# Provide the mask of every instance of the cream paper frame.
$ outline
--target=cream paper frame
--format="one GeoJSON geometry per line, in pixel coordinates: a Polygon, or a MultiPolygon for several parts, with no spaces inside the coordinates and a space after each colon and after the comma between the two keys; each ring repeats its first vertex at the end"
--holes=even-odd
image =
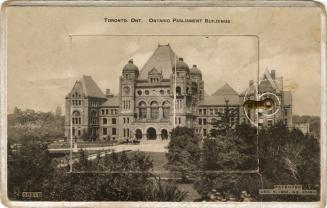
{"type": "Polygon", "coordinates": [[[121,207],[193,207],[257,207],[292,207],[296,208],[309,207],[322,207],[326,206],[326,135],[327,132],[326,127],[327,104],[326,100],[327,96],[326,81],[326,14],[324,6],[319,3],[311,1],[149,1],[57,1],[26,1],[7,1],[2,5],[1,16],[1,70],[0,74],[1,78],[0,82],[1,86],[1,171],[1,200],[4,206],[9,207],[121,207]],[[242,7],[319,7],[321,10],[321,102],[321,192],[321,202],[254,202],[249,203],[245,202],[222,203],[214,202],[121,202],[43,202],[11,201],[7,198],[7,159],[6,155],[7,149],[7,60],[7,7],[27,7],[29,6],[62,7],[118,7],[122,6],[127,7],[155,7],[159,6],[176,7],[199,7],[203,6],[210,7],[231,7],[235,6],[242,7]]]}

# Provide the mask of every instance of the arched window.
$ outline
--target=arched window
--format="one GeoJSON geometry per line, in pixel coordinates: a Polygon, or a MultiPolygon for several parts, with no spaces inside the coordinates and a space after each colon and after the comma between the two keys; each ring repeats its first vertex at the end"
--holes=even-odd
{"type": "Polygon", "coordinates": [[[170,109],[170,103],[168,101],[164,101],[163,104],[163,119],[169,119],[170,109]]]}
{"type": "Polygon", "coordinates": [[[181,87],[177,86],[176,89],[176,93],[177,95],[181,95],[181,87]]]}
{"type": "Polygon", "coordinates": [[[146,103],[143,101],[142,101],[138,104],[139,110],[139,118],[141,119],[145,119],[147,118],[147,114],[146,103]]]}
{"type": "Polygon", "coordinates": [[[136,129],[135,135],[136,139],[139,139],[137,140],[142,139],[143,133],[142,135],[142,130],[140,129],[136,129]]]}
{"type": "Polygon", "coordinates": [[[107,124],[107,118],[103,118],[103,124],[107,124]]]}
{"type": "Polygon", "coordinates": [[[151,119],[158,119],[159,117],[159,106],[157,102],[156,101],[152,101],[150,106],[151,108],[151,119]]]}
{"type": "Polygon", "coordinates": [[[81,124],[81,115],[79,111],[74,111],[72,114],[72,124],[81,124]]]}

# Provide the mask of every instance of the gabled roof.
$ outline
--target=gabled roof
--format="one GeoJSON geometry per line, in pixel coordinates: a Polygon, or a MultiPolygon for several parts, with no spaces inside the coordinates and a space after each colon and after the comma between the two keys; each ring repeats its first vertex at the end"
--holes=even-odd
{"type": "Polygon", "coordinates": [[[167,45],[161,45],[159,44],[157,48],[152,55],[145,64],[140,71],[139,79],[147,79],[148,75],[149,72],[154,68],[155,68],[160,71],[161,71],[164,79],[169,79],[171,74],[172,74],[172,69],[177,58],[176,54],[175,53],[172,49],[169,44],[167,45]]]}
{"type": "Polygon", "coordinates": [[[270,72],[266,69],[264,74],[261,80],[262,80],[259,85],[259,91],[269,91],[274,90],[272,91],[280,92],[283,88],[282,77],[277,77],[273,78],[271,75],[271,72],[270,72]]]}
{"type": "Polygon", "coordinates": [[[104,94],[92,78],[93,77],[89,76],[83,75],[83,76],[80,81],[82,85],[83,89],[83,93],[84,93],[86,97],[104,98],[106,98],[104,94]]]}
{"type": "Polygon", "coordinates": [[[102,104],[101,107],[119,107],[119,98],[118,96],[115,96],[107,98],[107,101],[102,104]]]}
{"type": "Polygon", "coordinates": [[[238,93],[227,83],[226,82],[224,86],[223,86],[214,93],[212,94],[213,96],[226,95],[237,95],[238,97],[238,93]]]}
{"type": "MultiPolygon", "coordinates": [[[[270,91],[281,92],[283,89],[283,78],[281,77],[277,77],[273,78],[268,70],[266,70],[262,77],[261,76],[258,88],[259,92],[266,92],[270,91]]],[[[245,93],[250,94],[254,94],[256,89],[254,85],[251,85],[241,93],[241,95],[245,95],[245,93]]]]}
{"type": "Polygon", "coordinates": [[[158,70],[158,69],[154,67],[153,69],[149,71],[149,74],[154,75],[158,75],[162,74],[162,72],[158,70]]]}

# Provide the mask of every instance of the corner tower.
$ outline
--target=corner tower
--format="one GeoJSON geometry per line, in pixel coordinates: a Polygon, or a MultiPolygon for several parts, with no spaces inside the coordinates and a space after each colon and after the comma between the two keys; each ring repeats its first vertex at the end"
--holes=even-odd
{"type": "Polygon", "coordinates": [[[183,58],[179,58],[174,65],[172,69],[171,82],[171,91],[175,93],[176,93],[175,111],[176,115],[175,118],[175,122],[176,126],[185,126],[191,128],[192,126],[193,121],[192,104],[194,100],[194,98],[191,87],[190,70],[188,65],[184,62],[183,58]]]}
{"type": "Polygon", "coordinates": [[[131,129],[132,129],[132,125],[134,122],[135,99],[135,85],[139,75],[139,71],[138,67],[134,64],[132,59],[128,61],[128,62],[124,67],[122,72],[122,76],[120,78],[119,98],[120,103],[119,122],[119,138],[128,139],[133,137],[131,129]]]}

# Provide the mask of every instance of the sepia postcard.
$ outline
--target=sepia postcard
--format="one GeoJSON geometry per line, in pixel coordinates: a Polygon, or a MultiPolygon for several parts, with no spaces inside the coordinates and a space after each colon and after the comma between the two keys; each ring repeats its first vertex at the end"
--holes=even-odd
{"type": "Polygon", "coordinates": [[[326,207],[326,26],[324,5],[310,1],[16,1],[9,1],[2,4],[1,21],[1,200],[4,207],[290,207],[326,207]]]}

